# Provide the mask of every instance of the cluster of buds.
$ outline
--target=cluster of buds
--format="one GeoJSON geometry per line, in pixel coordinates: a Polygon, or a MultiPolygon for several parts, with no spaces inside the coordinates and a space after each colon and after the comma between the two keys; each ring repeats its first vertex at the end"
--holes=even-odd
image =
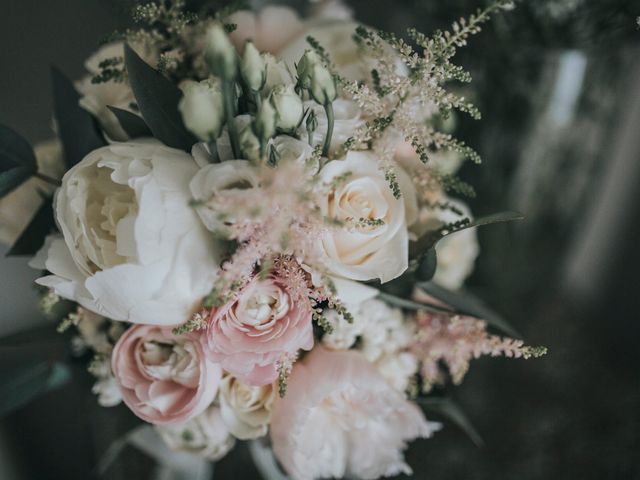
{"type": "Polygon", "coordinates": [[[307,50],[302,57],[297,66],[298,82],[298,88],[308,90],[313,99],[321,105],[325,106],[335,100],[337,96],[337,91],[335,79],[329,69],[324,65],[316,52],[312,50],[307,50]]]}

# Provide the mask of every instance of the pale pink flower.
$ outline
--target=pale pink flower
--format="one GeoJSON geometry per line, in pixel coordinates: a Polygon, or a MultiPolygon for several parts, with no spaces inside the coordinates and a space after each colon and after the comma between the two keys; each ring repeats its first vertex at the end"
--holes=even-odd
{"type": "Polygon", "coordinates": [[[303,31],[304,25],[297,13],[293,9],[283,6],[269,6],[256,13],[248,10],[241,10],[230,16],[229,21],[238,26],[230,35],[231,40],[238,50],[242,51],[245,41],[250,39],[260,51],[275,53],[281,49],[289,42],[303,31]]]}
{"type": "Polygon", "coordinates": [[[419,437],[428,438],[437,427],[426,420],[417,405],[407,400],[404,394],[393,389],[365,357],[355,351],[333,352],[317,346],[312,352],[294,366],[284,398],[277,398],[274,407],[271,428],[271,437],[275,454],[289,475],[297,480],[310,480],[316,478],[355,478],[370,479],[403,473],[410,474],[411,470],[404,460],[403,452],[408,442],[419,437]]]}
{"type": "Polygon", "coordinates": [[[254,278],[235,294],[233,299],[222,306],[212,311],[204,341],[207,354],[211,360],[219,362],[223,368],[249,385],[261,386],[274,382],[278,375],[278,363],[286,355],[296,353],[299,349],[310,350],[313,346],[312,313],[308,299],[302,298],[290,289],[285,279],[272,274],[264,279],[254,278]]]}
{"type": "Polygon", "coordinates": [[[164,425],[185,422],[203,412],[214,401],[222,376],[221,367],[207,359],[203,352],[202,346],[195,335],[174,335],[170,328],[147,325],[137,325],[128,329],[120,338],[114,348],[112,359],[112,369],[122,393],[123,400],[136,415],[149,423],[164,425]]]}

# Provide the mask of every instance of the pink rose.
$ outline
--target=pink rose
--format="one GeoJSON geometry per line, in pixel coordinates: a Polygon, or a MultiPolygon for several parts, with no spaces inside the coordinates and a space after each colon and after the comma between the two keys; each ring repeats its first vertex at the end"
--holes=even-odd
{"type": "Polygon", "coordinates": [[[221,367],[207,359],[203,353],[202,346],[194,335],[173,335],[171,328],[148,325],[135,325],[128,329],[120,338],[114,348],[112,356],[112,368],[124,401],[137,416],[150,423],[164,425],[184,422],[202,413],[213,401],[217,393],[222,374],[221,367]]]}
{"type": "Polygon", "coordinates": [[[277,363],[283,356],[297,352],[299,349],[310,350],[313,346],[312,313],[307,303],[294,301],[294,297],[283,282],[272,276],[264,280],[254,278],[237,294],[236,298],[212,312],[204,343],[208,357],[245,383],[256,386],[266,385],[275,381],[278,375],[277,363]]]}
{"type": "Polygon", "coordinates": [[[370,362],[361,354],[354,351],[332,352],[317,346],[305,359],[294,365],[284,398],[276,398],[272,413],[271,436],[274,453],[289,475],[298,480],[311,480],[317,478],[354,478],[371,479],[383,476],[394,476],[401,473],[410,474],[411,470],[404,460],[403,452],[409,441],[419,437],[428,438],[440,425],[427,422],[417,405],[407,400],[404,394],[392,388],[370,362]]]}

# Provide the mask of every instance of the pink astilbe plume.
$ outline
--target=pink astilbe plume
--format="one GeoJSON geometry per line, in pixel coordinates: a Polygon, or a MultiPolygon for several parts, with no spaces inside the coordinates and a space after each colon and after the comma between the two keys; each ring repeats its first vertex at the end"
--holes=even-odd
{"type": "Polygon", "coordinates": [[[421,359],[421,374],[423,378],[423,388],[426,393],[436,384],[442,384],[445,380],[445,373],[440,365],[444,363],[454,384],[460,384],[469,368],[470,361],[484,355],[497,356],[503,356],[511,358],[527,358],[540,356],[546,353],[546,349],[525,346],[522,340],[499,336],[487,333],[487,322],[472,317],[457,315],[436,314],[424,312],[419,312],[416,316],[418,331],[412,350],[421,359]]]}

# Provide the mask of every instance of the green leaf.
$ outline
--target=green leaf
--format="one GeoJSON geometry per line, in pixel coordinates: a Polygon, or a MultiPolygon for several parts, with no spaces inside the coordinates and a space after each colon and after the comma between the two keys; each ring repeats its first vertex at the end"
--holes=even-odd
{"type": "Polygon", "coordinates": [[[483,447],[484,441],[477,430],[459,406],[449,398],[428,397],[426,398],[418,398],[417,401],[426,411],[430,411],[439,415],[451,421],[461,429],[466,434],[477,447],[483,447]]]}
{"type": "Polygon", "coordinates": [[[61,363],[44,360],[31,362],[0,372],[0,418],[25,405],[39,396],[64,384],[72,377],[67,366],[61,363]]]}
{"type": "Polygon", "coordinates": [[[434,313],[457,314],[453,310],[435,305],[418,302],[396,296],[387,292],[380,291],[376,298],[377,298],[393,306],[407,310],[422,311],[428,311],[434,313]]]}
{"type": "Polygon", "coordinates": [[[149,137],[154,136],[143,118],[129,111],[111,106],[107,106],[114,114],[117,118],[121,126],[125,132],[131,139],[143,137],[149,137]]]}
{"type": "Polygon", "coordinates": [[[190,151],[192,146],[197,140],[184,127],[181,116],[178,110],[178,104],[182,96],[181,90],[169,80],[150,66],[139,57],[133,49],[125,44],[125,63],[130,83],[136,99],[137,104],[146,123],[155,137],[170,147],[190,151]]]}
{"type": "Polygon", "coordinates": [[[457,312],[461,314],[478,318],[484,320],[490,325],[500,330],[513,337],[521,338],[521,336],[504,318],[494,311],[489,308],[482,300],[468,293],[450,291],[432,282],[421,282],[416,285],[426,293],[449,306],[457,312]]]}
{"type": "Polygon", "coordinates": [[[54,111],[60,139],[64,149],[66,165],[70,168],[79,162],[90,152],[105,145],[105,141],[94,118],[79,105],[80,96],[69,79],[57,68],[52,67],[51,71],[53,90],[54,111]]]}
{"type": "Polygon", "coordinates": [[[464,225],[456,229],[444,229],[428,232],[410,245],[410,256],[413,257],[423,255],[436,245],[438,241],[447,236],[467,229],[487,225],[521,220],[525,217],[520,213],[512,211],[506,211],[479,218],[464,225]]]}
{"type": "Polygon", "coordinates": [[[43,203],[34,216],[28,225],[5,256],[33,255],[41,248],[44,243],[46,236],[55,229],[55,223],[52,205],[52,198],[47,198],[43,203]]]}
{"type": "Polygon", "coordinates": [[[415,274],[417,279],[421,281],[428,281],[432,279],[435,274],[437,266],[437,256],[436,251],[434,247],[431,247],[419,260],[416,270],[415,274]]]}
{"type": "Polygon", "coordinates": [[[13,130],[6,126],[0,124],[0,197],[4,196],[10,192],[32,176],[37,170],[37,163],[35,155],[28,141],[13,130]]]}

